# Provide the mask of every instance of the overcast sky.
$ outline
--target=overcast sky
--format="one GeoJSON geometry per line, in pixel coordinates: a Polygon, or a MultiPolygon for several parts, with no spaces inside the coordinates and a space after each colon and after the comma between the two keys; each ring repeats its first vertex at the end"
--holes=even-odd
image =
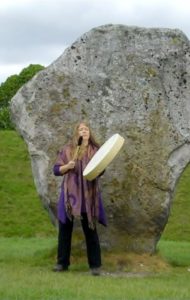
{"type": "Polygon", "coordinates": [[[186,0],[52,0],[0,0],[0,83],[6,80],[8,76],[19,73],[22,69],[30,64],[39,64],[47,66],[63,53],[65,48],[75,41],[80,36],[94,27],[107,24],[117,24],[132,25],[144,27],[154,27],[177,28],[183,31],[190,40],[190,1],[186,0]]]}

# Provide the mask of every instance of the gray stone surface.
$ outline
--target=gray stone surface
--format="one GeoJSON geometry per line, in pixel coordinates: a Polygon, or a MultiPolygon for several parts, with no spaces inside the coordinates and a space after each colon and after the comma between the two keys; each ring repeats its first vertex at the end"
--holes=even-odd
{"type": "Polygon", "coordinates": [[[101,231],[101,239],[103,244],[121,249],[143,252],[154,252],[156,245],[167,222],[176,184],[185,167],[190,162],[190,53],[189,42],[185,35],[179,30],[162,29],[149,29],[119,25],[106,25],[93,29],[86,33],[75,42],[54,62],[44,70],[39,73],[16,94],[11,103],[12,117],[17,129],[26,141],[30,153],[34,178],[38,192],[53,221],[60,182],[60,178],[55,178],[51,171],[56,157],[56,152],[69,138],[73,124],[81,118],[88,118],[99,140],[103,142],[114,133],[119,133],[127,140],[121,152],[108,168],[102,179],[102,187],[109,225],[107,229],[101,231]]]}

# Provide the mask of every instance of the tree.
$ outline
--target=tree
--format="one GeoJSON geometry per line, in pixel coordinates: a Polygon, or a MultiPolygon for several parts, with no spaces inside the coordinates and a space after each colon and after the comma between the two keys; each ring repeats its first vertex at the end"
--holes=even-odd
{"type": "Polygon", "coordinates": [[[14,129],[14,125],[12,123],[10,118],[10,114],[9,107],[4,107],[6,106],[0,108],[0,129],[14,129]]]}
{"type": "Polygon", "coordinates": [[[13,75],[9,77],[8,77],[6,81],[0,85],[0,129],[11,129],[14,127],[10,120],[9,105],[12,98],[21,87],[32,78],[35,74],[44,69],[44,66],[38,64],[34,65],[32,64],[22,70],[19,75],[13,75]]]}

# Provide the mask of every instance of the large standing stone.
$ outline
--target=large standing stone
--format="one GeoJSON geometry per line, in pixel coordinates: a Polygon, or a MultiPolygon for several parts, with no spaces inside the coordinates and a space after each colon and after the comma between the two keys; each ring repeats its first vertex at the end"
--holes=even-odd
{"type": "Polygon", "coordinates": [[[107,25],[93,29],[81,37],[73,44],[53,63],[47,68],[39,73],[16,94],[12,101],[11,106],[13,120],[28,145],[36,187],[45,206],[49,211],[54,222],[55,207],[58,197],[58,187],[61,181],[52,174],[52,169],[56,156],[56,152],[69,138],[73,124],[82,117],[90,119],[94,131],[102,142],[118,131],[126,140],[125,145],[119,155],[108,168],[102,180],[103,195],[108,217],[109,226],[101,237],[102,242],[124,249],[142,252],[154,252],[156,245],[167,222],[173,195],[176,183],[185,167],[190,160],[190,58],[189,41],[180,30],[158,29],[149,29],[116,25],[107,25]]]}

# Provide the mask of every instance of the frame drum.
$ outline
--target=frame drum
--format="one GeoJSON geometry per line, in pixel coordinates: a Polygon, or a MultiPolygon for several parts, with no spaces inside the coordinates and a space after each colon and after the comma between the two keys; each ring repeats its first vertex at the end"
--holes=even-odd
{"type": "Polygon", "coordinates": [[[120,150],[124,143],[124,138],[118,134],[115,134],[109,138],[99,149],[95,154],[87,165],[83,172],[83,174],[84,178],[90,181],[94,179],[105,170],[105,169],[111,162],[113,160],[120,150]]]}

